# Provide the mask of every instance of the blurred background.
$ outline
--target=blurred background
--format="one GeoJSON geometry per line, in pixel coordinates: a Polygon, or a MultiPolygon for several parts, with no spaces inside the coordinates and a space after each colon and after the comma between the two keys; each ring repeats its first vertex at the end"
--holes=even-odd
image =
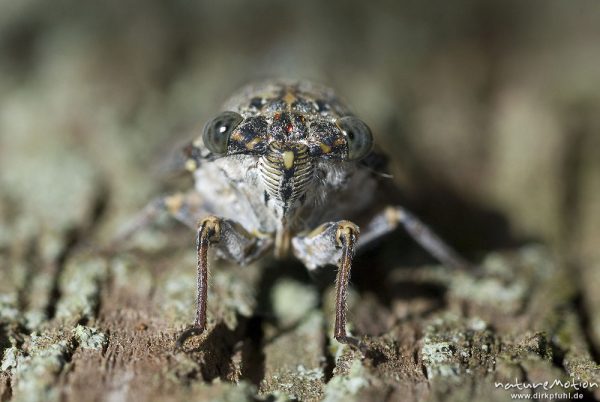
{"type": "MultiPolygon", "coordinates": [[[[281,76],[311,79],[332,86],[372,128],[379,143],[390,152],[392,174],[403,189],[407,203],[461,250],[474,258],[487,250],[511,247],[531,240],[547,243],[573,268],[573,280],[582,282],[582,302],[599,307],[600,220],[600,4],[596,1],[459,1],[434,3],[411,1],[224,1],[216,2],[113,0],[99,2],[22,0],[0,2],[0,248],[17,238],[66,230],[89,212],[90,199],[98,216],[104,210],[101,228],[106,234],[165,188],[159,177],[166,152],[193,135],[235,89],[252,80],[281,76]]],[[[600,322],[591,322],[596,335],[600,334],[600,322]]]]}

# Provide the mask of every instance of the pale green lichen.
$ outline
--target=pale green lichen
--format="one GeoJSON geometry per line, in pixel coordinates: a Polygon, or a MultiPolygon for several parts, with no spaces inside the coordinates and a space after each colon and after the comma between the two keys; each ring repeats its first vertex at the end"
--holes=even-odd
{"type": "Polygon", "coordinates": [[[486,322],[479,318],[463,319],[448,313],[447,315],[434,319],[426,326],[421,351],[422,359],[429,379],[441,378],[458,381],[466,374],[471,374],[476,367],[482,373],[493,367],[493,359],[492,355],[496,341],[486,322]]]}
{"type": "Polygon", "coordinates": [[[296,370],[299,375],[308,379],[317,380],[323,380],[324,378],[324,374],[322,369],[318,368],[311,369],[307,369],[302,365],[298,365],[296,369],[296,370]]]}
{"type": "Polygon", "coordinates": [[[292,324],[298,321],[316,307],[318,300],[318,296],[314,286],[305,285],[296,281],[285,279],[277,282],[272,292],[272,305],[276,316],[282,325],[287,326],[292,324]]]}
{"type": "Polygon", "coordinates": [[[26,328],[32,331],[37,330],[41,324],[47,320],[48,306],[49,300],[54,284],[55,279],[54,278],[55,272],[51,272],[50,270],[42,270],[42,271],[33,276],[27,290],[27,308],[23,315],[24,317],[26,328]]]}
{"type": "Polygon", "coordinates": [[[520,260],[520,264],[531,267],[536,276],[540,278],[545,279],[552,277],[556,272],[561,270],[556,259],[548,249],[548,248],[542,245],[536,245],[534,244],[520,249],[518,254],[520,260]]]}
{"type": "Polygon", "coordinates": [[[324,402],[351,401],[355,401],[360,390],[368,387],[369,383],[366,378],[367,374],[366,368],[362,364],[361,360],[357,359],[352,362],[352,363],[346,375],[336,375],[326,384],[324,392],[324,402]]]}
{"type": "Polygon", "coordinates": [[[68,358],[73,352],[75,344],[72,340],[62,340],[55,343],[48,343],[52,340],[43,336],[38,336],[34,334],[31,338],[31,344],[29,356],[21,356],[17,358],[17,363],[15,371],[15,386],[13,389],[14,394],[13,401],[20,402],[25,402],[52,401],[59,400],[59,389],[53,386],[56,381],[56,377],[67,363],[68,358]]]}
{"type": "Polygon", "coordinates": [[[90,318],[98,302],[101,283],[107,278],[108,272],[108,266],[106,260],[96,257],[88,259],[76,260],[69,262],[61,278],[61,283],[62,297],[57,305],[56,312],[56,317],[60,319],[68,319],[76,321],[82,318],[90,318]]]}
{"type": "Polygon", "coordinates": [[[0,320],[7,322],[14,322],[19,320],[20,316],[19,310],[17,306],[17,293],[6,293],[4,294],[0,294],[0,320]]]}
{"type": "Polygon", "coordinates": [[[22,357],[22,351],[13,346],[8,348],[4,351],[2,362],[0,366],[0,371],[5,372],[11,372],[17,367],[18,359],[22,357]]]}
{"type": "Polygon", "coordinates": [[[251,402],[256,400],[255,394],[256,396],[257,391],[255,386],[245,381],[242,381],[236,384],[224,383],[220,383],[221,391],[220,395],[213,398],[208,399],[209,401],[213,402],[251,402]]]}
{"type": "Polygon", "coordinates": [[[13,347],[6,350],[2,362],[2,370],[10,372],[14,375],[15,381],[13,389],[14,396],[13,401],[24,402],[51,401],[60,399],[59,390],[54,386],[57,376],[63,373],[77,347],[88,350],[100,350],[106,346],[107,339],[105,335],[94,328],[79,325],[69,332],[54,336],[32,333],[28,341],[25,353],[13,347]]]}
{"type": "Polygon", "coordinates": [[[553,285],[555,279],[560,278],[563,273],[544,246],[532,245],[511,253],[502,254],[498,253],[490,253],[480,266],[485,274],[482,278],[465,273],[451,276],[450,294],[455,298],[466,300],[473,302],[480,306],[490,306],[506,314],[515,314],[521,310],[529,298],[533,284],[546,283],[545,287],[561,293],[565,295],[558,298],[555,293],[552,299],[559,299],[568,298],[572,293],[572,286],[568,280],[557,286],[553,285]]]}
{"type": "Polygon", "coordinates": [[[426,337],[421,351],[426,369],[428,378],[431,379],[438,376],[445,377],[458,377],[462,372],[460,365],[455,359],[456,348],[451,342],[434,342],[431,338],[426,337]]]}
{"type": "Polygon", "coordinates": [[[152,272],[148,266],[133,258],[130,254],[122,253],[111,260],[109,269],[112,282],[115,287],[120,288],[126,288],[140,295],[146,295],[150,293],[156,280],[152,272]],[[135,286],[130,286],[135,283],[135,286]]]}
{"type": "Polygon", "coordinates": [[[295,400],[307,400],[311,401],[321,400],[323,396],[323,385],[322,376],[318,375],[312,369],[303,373],[296,371],[281,370],[277,375],[274,375],[261,386],[265,395],[278,394],[280,397],[295,400]]]}
{"type": "Polygon", "coordinates": [[[25,323],[25,327],[30,330],[35,330],[39,328],[48,318],[46,312],[43,310],[37,309],[33,309],[25,312],[23,315],[25,323]]]}
{"type": "Polygon", "coordinates": [[[72,331],[73,334],[77,340],[79,345],[82,349],[101,350],[106,347],[108,341],[106,335],[95,328],[85,326],[81,325],[77,325],[72,331]]]}
{"type": "Polygon", "coordinates": [[[520,281],[515,281],[511,283],[504,283],[496,278],[476,278],[465,275],[456,275],[453,278],[450,290],[453,296],[462,299],[466,299],[475,302],[480,305],[493,305],[497,308],[506,313],[510,313],[519,310],[524,302],[528,292],[528,288],[527,283],[520,281]]]}
{"type": "Polygon", "coordinates": [[[142,250],[150,253],[155,252],[159,252],[165,249],[168,244],[169,238],[168,234],[163,230],[152,230],[148,229],[146,230],[142,230],[136,233],[129,242],[130,247],[142,250]]]}

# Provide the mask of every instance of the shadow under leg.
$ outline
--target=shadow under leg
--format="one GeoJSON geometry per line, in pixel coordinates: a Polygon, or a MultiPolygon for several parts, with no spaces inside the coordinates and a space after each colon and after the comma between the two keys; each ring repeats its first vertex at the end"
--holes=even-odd
{"type": "Polygon", "coordinates": [[[213,246],[221,257],[231,260],[244,265],[258,258],[273,244],[269,238],[259,238],[247,232],[241,225],[234,221],[213,216],[209,216],[201,221],[198,226],[196,239],[197,259],[197,300],[196,317],[193,325],[182,333],[178,338],[175,346],[176,350],[181,349],[187,339],[196,335],[200,335],[206,330],[207,322],[208,278],[208,253],[209,247],[213,246]]]}
{"type": "Polygon", "coordinates": [[[341,221],[325,223],[306,236],[300,236],[293,239],[292,243],[295,255],[310,269],[335,263],[338,267],[336,282],[336,303],[334,336],[340,343],[347,344],[363,351],[364,345],[360,340],[348,334],[346,329],[347,321],[347,296],[352,264],[360,229],[353,223],[349,221],[341,221]]]}

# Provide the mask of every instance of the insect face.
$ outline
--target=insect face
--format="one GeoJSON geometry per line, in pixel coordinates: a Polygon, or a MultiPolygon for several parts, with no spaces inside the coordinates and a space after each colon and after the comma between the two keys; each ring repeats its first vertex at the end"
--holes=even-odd
{"type": "Polygon", "coordinates": [[[357,161],[366,156],[372,149],[372,135],[366,124],[354,116],[346,116],[339,118],[313,113],[301,113],[289,110],[290,106],[280,102],[270,107],[271,111],[267,110],[244,118],[240,113],[229,111],[223,112],[206,124],[202,141],[215,156],[252,155],[257,156],[261,182],[264,186],[266,202],[272,200],[278,204],[281,209],[281,216],[285,216],[293,207],[297,201],[303,203],[306,193],[315,179],[316,165],[322,164],[357,161]]]}

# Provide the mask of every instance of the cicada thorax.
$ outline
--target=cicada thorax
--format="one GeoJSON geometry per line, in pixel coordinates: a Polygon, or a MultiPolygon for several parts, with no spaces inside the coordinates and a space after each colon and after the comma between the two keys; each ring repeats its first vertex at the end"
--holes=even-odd
{"type": "Polygon", "coordinates": [[[314,179],[315,173],[314,164],[312,163],[308,153],[309,149],[305,144],[297,143],[271,142],[268,147],[268,151],[264,155],[260,157],[259,164],[260,177],[263,184],[268,198],[272,199],[282,207],[282,219],[290,211],[298,201],[302,202],[314,179]]]}

